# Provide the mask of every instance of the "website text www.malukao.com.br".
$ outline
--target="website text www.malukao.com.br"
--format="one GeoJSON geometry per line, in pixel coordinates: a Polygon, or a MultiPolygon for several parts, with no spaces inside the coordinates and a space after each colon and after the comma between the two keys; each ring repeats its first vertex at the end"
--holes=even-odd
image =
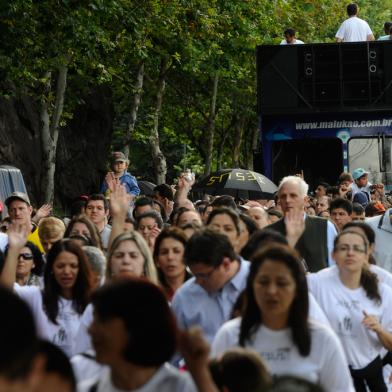
{"type": "Polygon", "coordinates": [[[392,119],[387,119],[383,119],[373,120],[364,120],[360,121],[354,120],[342,120],[326,121],[308,122],[304,122],[296,123],[295,126],[296,130],[305,130],[322,129],[357,128],[380,127],[390,127],[392,124],[392,119]]]}

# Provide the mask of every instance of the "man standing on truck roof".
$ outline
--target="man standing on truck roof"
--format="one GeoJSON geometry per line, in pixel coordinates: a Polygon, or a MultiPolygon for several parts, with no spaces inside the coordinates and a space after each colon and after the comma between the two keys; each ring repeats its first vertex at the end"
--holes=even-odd
{"type": "Polygon", "coordinates": [[[335,36],[337,42],[350,42],[371,41],[375,40],[374,36],[367,22],[359,18],[358,17],[358,4],[352,3],[347,6],[347,13],[349,18],[344,21],[341,25],[335,36]]]}
{"type": "Polygon", "coordinates": [[[285,39],[282,40],[280,44],[281,45],[289,45],[304,44],[304,42],[296,38],[296,32],[294,29],[290,28],[289,28],[284,31],[284,35],[285,39]]]}

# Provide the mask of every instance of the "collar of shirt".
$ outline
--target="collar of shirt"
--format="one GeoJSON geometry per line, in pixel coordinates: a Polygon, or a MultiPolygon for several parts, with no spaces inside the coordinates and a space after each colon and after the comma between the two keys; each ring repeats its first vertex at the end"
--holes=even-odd
{"type": "Polygon", "coordinates": [[[250,262],[244,259],[240,256],[239,257],[239,269],[235,275],[234,274],[233,278],[227,283],[233,286],[238,291],[242,291],[244,286],[244,280],[245,282],[249,272],[249,270],[250,262]]]}

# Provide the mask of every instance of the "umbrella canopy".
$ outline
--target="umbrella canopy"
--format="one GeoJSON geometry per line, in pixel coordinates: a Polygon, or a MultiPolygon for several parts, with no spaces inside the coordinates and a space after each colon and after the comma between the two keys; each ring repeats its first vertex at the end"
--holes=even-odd
{"type": "Polygon", "coordinates": [[[261,174],[249,170],[239,169],[223,169],[205,176],[192,186],[192,191],[205,193],[213,195],[230,195],[237,198],[253,200],[258,199],[272,199],[278,187],[270,180],[261,174]]]}
{"type": "Polygon", "coordinates": [[[138,181],[138,185],[140,189],[140,194],[148,196],[153,195],[153,190],[156,186],[155,184],[148,181],[138,181]]]}

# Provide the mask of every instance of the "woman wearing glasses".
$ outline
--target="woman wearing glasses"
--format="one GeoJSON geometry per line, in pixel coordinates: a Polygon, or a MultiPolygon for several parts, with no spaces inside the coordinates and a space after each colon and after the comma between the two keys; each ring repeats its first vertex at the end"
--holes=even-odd
{"type": "Polygon", "coordinates": [[[377,276],[369,268],[368,261],[370,253],[369,244],[365,236],[360,233],[348,229],[337,236],[334,243],[333,257],[338,269],[338,274],[313,274],[308,277],[310,289],[327,316],[332,327],[342,342],[350,368],[356,391],[362,392],[367,390],[380,392],[387,391],[382,372],[382,362],[379,355],[392,348],[392,290],[384,284],[378,282],[377,276]]]}
{"type": "MultiPolygon", "coordinates": [[[[18,255],[18,262],[16,268],[16,283],[20,286],[37,286],[41,287],[43,282],[42,278],[43,274],[44,266],[44,260],[42,255],[39,249],[31,242],[27,242],[23,248],[22,247],[18,255]]],[[[6,257],[8,252],[8,247],[6,250],[6,257]]]]}

